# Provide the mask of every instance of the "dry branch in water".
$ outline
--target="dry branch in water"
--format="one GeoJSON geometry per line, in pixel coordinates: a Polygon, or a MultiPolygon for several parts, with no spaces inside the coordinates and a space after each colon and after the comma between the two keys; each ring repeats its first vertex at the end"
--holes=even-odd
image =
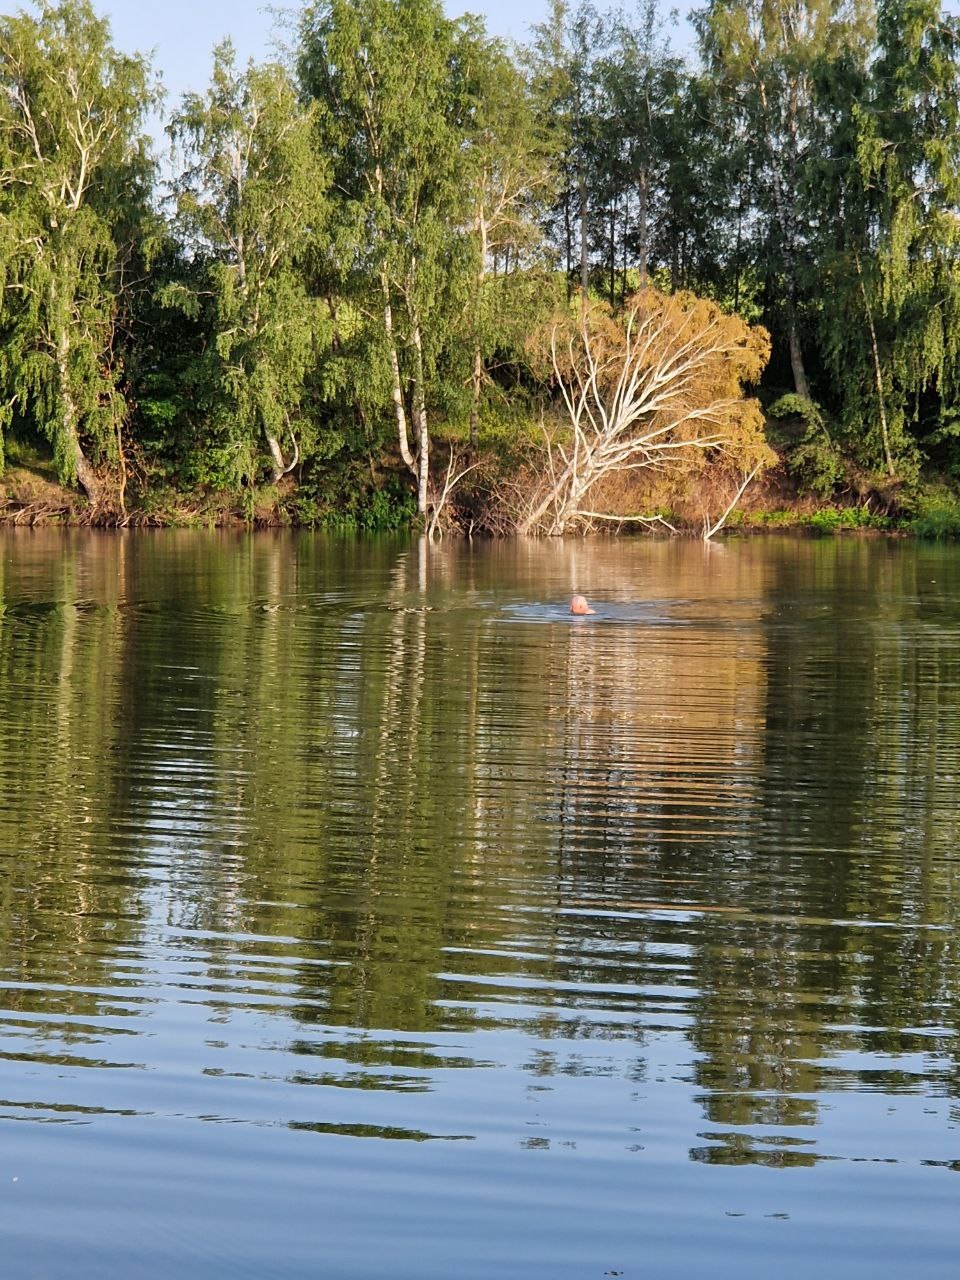
{"type": "Polygon", "coordinates": [[[609,480],[628,473],[681,466],[700,470],[718,458],[754,475],[775,458],[764,439],[762,416],[757,402],[744,397],[742,385],[756,381],[770,353],[767,331],[722,312],[716,304],[685,292],[667,296],[649,287],[633,297],[619,316],[597,303],[555,320],[533,351],[534,361],[552,374],[564,407],[564,425],[554,432],[544,429],[545,445],[513,516],[518,532],[560,535],[574,526],[599,519],[623,519],[627,511],[598,512],[595,497],[609,480]]]}

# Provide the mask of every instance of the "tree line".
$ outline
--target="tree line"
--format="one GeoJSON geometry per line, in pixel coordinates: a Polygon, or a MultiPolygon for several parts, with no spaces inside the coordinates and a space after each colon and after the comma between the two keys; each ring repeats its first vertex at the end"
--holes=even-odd
{"type": "Polygon", "coordinates": [[[794,486],[826,500],[844,492],[891,509],[933,477],[949,485],[960,479],[960,271],[960,24],[934,0],[709,0],[695,15],[696,57],[670,49],[668,12],[655,0],[640,0],[629,13],[554,0],[524,46],[509,48],[472,16],[448,19],[439,0],[319,0],[292,18],[283,59],[239,68],[229,41],[214,49],[209,87],[175,103],[165,122],[172,158],[158,167],[144,125],[162,100],[147,58],[121,54],[90,0],[60,0],[0,18],[0,464],[48,449],[62,484],[80,486],[95,510],[217,498],[249,513],[269,508],[297,521],[384,526],[419,517],[435,532],[446,518],[496,529],[558,532],[594,521],[648,519],[698,507],[707,533],[755,475],[778,460],[794,486]]]}

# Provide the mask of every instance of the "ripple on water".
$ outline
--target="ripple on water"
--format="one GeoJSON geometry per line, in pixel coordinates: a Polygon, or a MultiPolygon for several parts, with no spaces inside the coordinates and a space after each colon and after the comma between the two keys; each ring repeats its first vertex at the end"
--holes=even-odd
{"type": "Polygon", "coordinates": [[[731,1270],[858,1275],[952,1274],[960,1234],[952,1204],[958,1122],[956,930],[960,759],[960,554],[880,544],[748,543],[710,557],[698,547],[642,542],[434,549],[292,537],[50,540],[4,542],[0,566],[0,856],[0,1187],[16,1188],[4,1249],[23,1274],[109,1275],[352,1276],[417,1276],[692,1274],[727,1258],[731,1270]],[[596,615],[571,619],[566,600],[587,584],[596,615]]]}

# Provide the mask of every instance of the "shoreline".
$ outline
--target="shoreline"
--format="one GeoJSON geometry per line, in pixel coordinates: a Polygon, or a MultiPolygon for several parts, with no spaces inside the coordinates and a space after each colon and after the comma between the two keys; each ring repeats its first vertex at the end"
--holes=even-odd
{"type": "MultiPolygon", "coordinates": [[[[105,532],[121,532],[127,530],[222,530],[322,532],[363,535],[380,532],[336,520],[300,523],[281,510],[272,514],[256,513],[249,517],[227,507],[193,511],[93,508],[79,502],[75,505],[22,504],[13,499],[0,503],[0,529],[61,528],[65,530],[89,529],[105,532]]],[[[860,508],[831,505],[803,511],[758,508],[739,519],[731,519],[714,537],[754,537],[788,533],[808,536],[841,535],[903,537],[923,537],[908,522],[891,517],[859,518],[860,508]]],[[[697,528],[678,525],[676,534],[631,527],[611,520],[609,529],[564,534],[567,539],[593,538],[655,537],[661,540],[703,540],[697,528]]],[[[445,535],[455,538],[471,536],[495,539],[522,535],[500,535],[480,529],[469,535],[454,528],[445,535]]],[[[404,526],[407,532],[416,532],[416,521],[404,526]]]]}
{"type": "MultiPolygon", "coordinates": [[[[171,490],[154,493],[146,503],[142,494],[127,503],[116,492],[94,508],[79,494],[62,486],[42,471],[21,465],[0,476],[0,528],[47,528],[115,530],[132,529],[303,530],[357,535],[385,532],[417,532],[417,519],[381,526],[364,518],[364,513],[333,506],[316,519],[302,520],[273,493],[267,502],[252,491],[243,502],[221,495],[179,494],[171,490]]],[[[730,515],[716,536],[734,537],[786,533],[814,536],[833,534],[950,540],[960,538],[960,501],[948,493],[928,495],[913,513],[902,511],[895,515],[872,511],[866,503],[816,500],[774,483],[759,487],[730,515]]],[[[702,526],[678,513],[660,512],[674,532],[666,534],[611,518],[608,524],[588,531],[568,533],[567,537],[655,536],[661,538],[703,539],[702,526]]],[[[450,537],[472,536],[496,538],[506,536],[474,525],[468,534],[454,524],[445,531],[450,537]]]]}

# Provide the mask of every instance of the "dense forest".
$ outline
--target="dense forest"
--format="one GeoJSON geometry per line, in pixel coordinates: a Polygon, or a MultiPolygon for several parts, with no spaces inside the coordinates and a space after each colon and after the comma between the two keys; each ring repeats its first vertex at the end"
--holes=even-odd
{"type": "Polygon", "coordinates": [[[960,531],[960,24],[934,0],[709,0],[694,16],[697,49],[686,59],[671,50],[669,8],[649,0],[621,12],[552,0],[524,46],[510,49],[473,16],[448,19],[439,0],[319,0],[288,20],[284,58],[240,68],[228,41],[213,51],[209,87],[164,107],[170,154],[156,157],[145,121],[164,105],[148,59],[119,52],[91,0],[61,0],[0,18],[0,472],[0,516],[22,521],[45,513],[108,523],[240,519],[352,528],[426,527],[527,533],[670,526],[710,534],[762,492],[760,522],[786,505],[858,524],[905,520],[926,531],[960,531]]]}

